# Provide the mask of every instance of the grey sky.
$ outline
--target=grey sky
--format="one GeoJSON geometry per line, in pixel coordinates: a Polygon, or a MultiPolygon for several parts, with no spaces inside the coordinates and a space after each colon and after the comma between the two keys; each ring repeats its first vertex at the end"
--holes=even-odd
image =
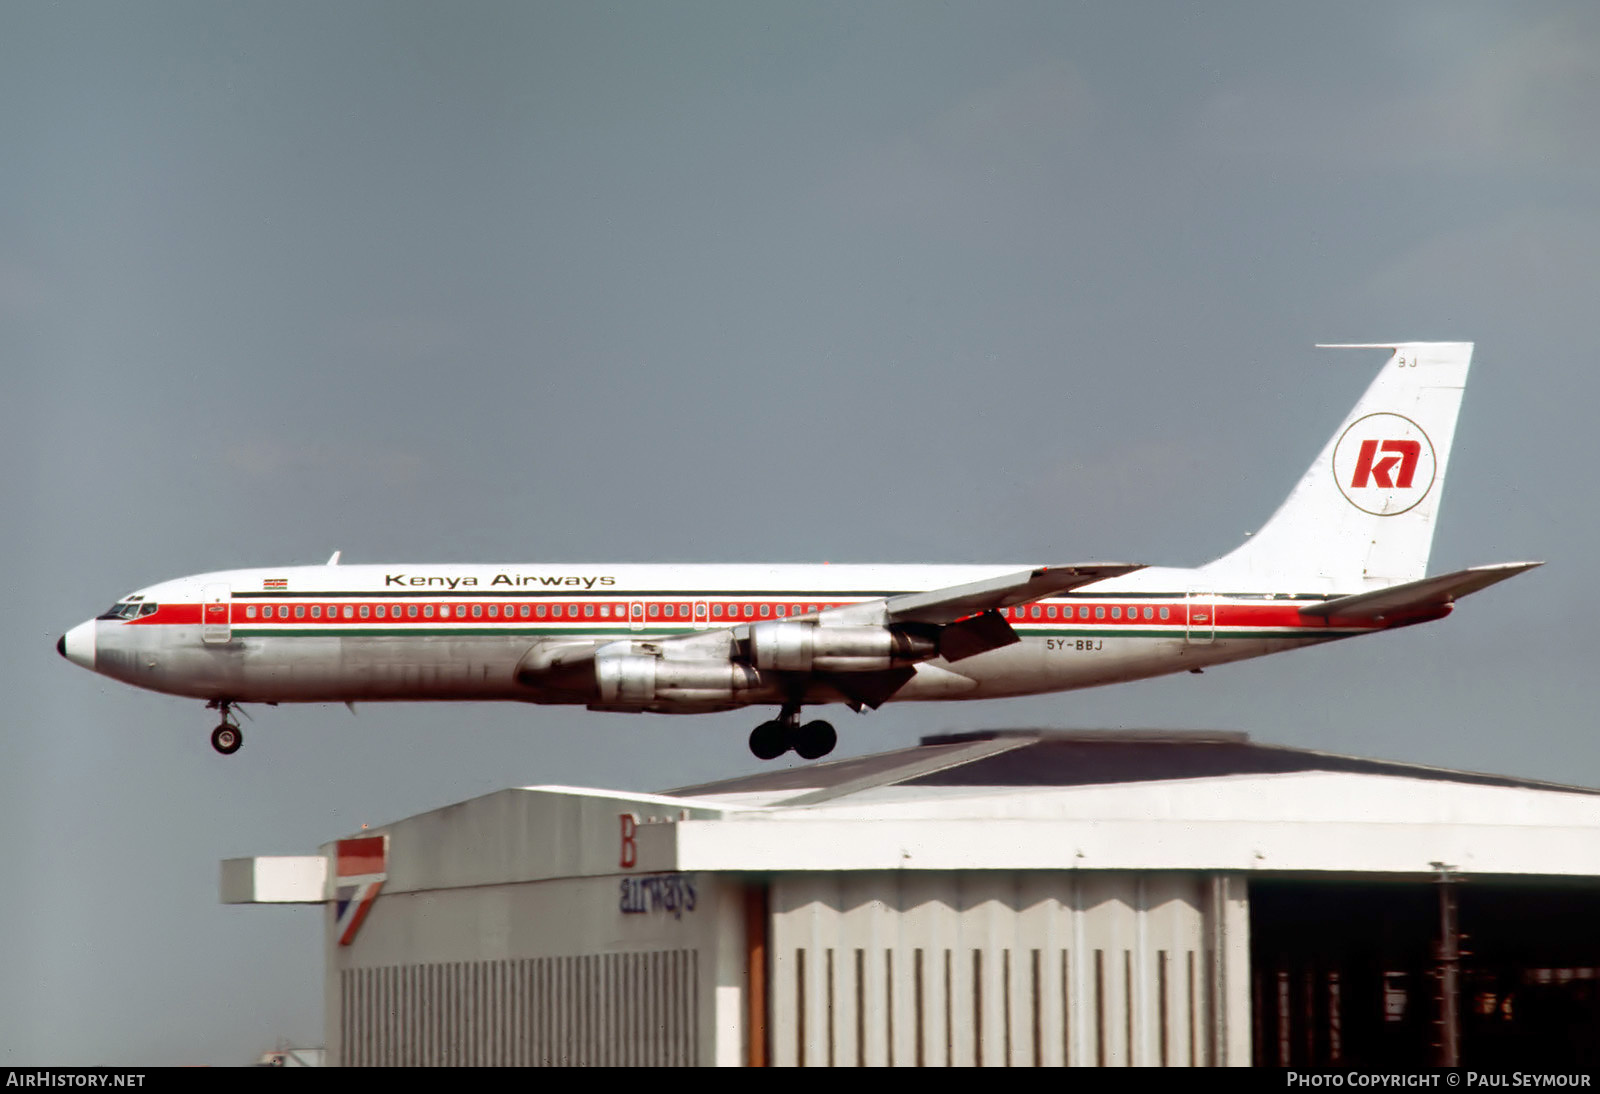
{"type": "Polygon", "coordinates": [[[475,705],[259,709],[239,756],[215,756],[201,704],[130,690],[60,661],[54,637],[132,588],[184,573],[251,565],[347,561],[1067,561],[1097,556],[1194,565],[1230,548],[1272,510],[1377,369],[1377,355],[1313,351],[1315,341],[1476,340],[1433,569],[1532,557],[1551,563],[1424,628],[1180,678],[1016,702],[838,711],[842,755],[895,747],[937,729],[1019,725],[1237,727],[1268,741],[1600,785],[1592,712],[1594,507],[1595,304],[1600,286],[1600,17],[1592,5],[970,4],[208,4],[8,4],[0,14],[0,437],[9,610],[0,662],[10,700],[0,746],[0,1063],[242,1063],[280,1037],[320,1044],[320,926],[314,910],[219,907],[216,861],[236,854],[305,852],[342,833],[509,785],[548,781],[652,789],[747,771],[749,714],[683,719],[475,705]]]}

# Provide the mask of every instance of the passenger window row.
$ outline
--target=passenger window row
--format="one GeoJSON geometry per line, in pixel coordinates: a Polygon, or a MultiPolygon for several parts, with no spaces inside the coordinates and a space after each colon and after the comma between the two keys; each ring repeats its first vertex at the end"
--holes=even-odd
{"type": "MultiPolygon", "coordinates": [[[[1166,621],[1171,619],[1171,606],[1095,605],[1077,605],[1076,610],[1076,620],[1086,620],[1097,620],[1104,620],[1108,617],[1113,621],[1159,620],[1166,621]]],[[[1013,620],[1045,621],[1059,618],[1063,621],[1074,619],[1074,605],[1058,606],[1054,604],[1036,604],[1012,607],[1007,614],[1013,620]]]]}
{"type": "MultiPolygon", "coordinates": [[[[243,609],[244,620],[304,620],[334,622],[348,620],[421,621],[438,619],[503,621],[541,619],[581,619],[629,620],[630,603],[639,607],[643,617],[653,620],[693,621],[695,608],[692,602],[680,601],[520,603],[436,603],[246,604],[243,609]]],[[[1171,606],[1033,604],[1007,608],[1002,614],[1013,621],[1171,621],[1171,606]]],[[[804,616],[845,605],[835,602],[719,602],[700,602],[700,621],[747,620],[804,616]]],[[[117,604],[100,617],[128,619],[156,612],[157,604],[117,604]]]]}
{"type": "MultiPolygon", "coordinates": [[[[696,607],[690,602],[635,601],[605,602],[520,603],[435,603],[245,604],[242,620],[305,620],[331,622],[354,619],[396,621],[443,619],[484,619],[498,621],[536,619],[601,619],[621,621],[630,620],[630,603],[639,608],[633,619],[694,621],[696,607]]],[[[801,616],[844,605],[837,603],[779,603],[767,602],[719,603],[699,602],[699,620],[746,619],[801,616]]],[[[113,609],[136,608],[138,605],[116,605],[113,609]]],[[[150,604],[146,613],[155,609],[150,604]]]]}

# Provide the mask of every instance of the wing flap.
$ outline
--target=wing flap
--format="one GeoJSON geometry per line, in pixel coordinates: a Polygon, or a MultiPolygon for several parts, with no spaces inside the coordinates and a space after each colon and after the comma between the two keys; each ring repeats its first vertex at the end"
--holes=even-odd
{"type": "Polygon", "coordinates": [[[929,591],[899,595],[886,599],[885,610],[889,621],[926,623],[943,625],[981,613],[1036,601],[1106,579],[1123,575],[1143,568],[1143,564],[1105,563],[1085,563],[1063,566],[1043,567],[976,582],[929,591]]]}
{"type": "Polygon", "coordinates": [[[1377,620],[1447,607],[1459,598],[1481,590],[1543,564],[1539,562],[1516,562],[1476,567],[1406,583],[1375,591],[1347,596],[1302,608],[1301,614],[1310,617],[1377,620]]]}

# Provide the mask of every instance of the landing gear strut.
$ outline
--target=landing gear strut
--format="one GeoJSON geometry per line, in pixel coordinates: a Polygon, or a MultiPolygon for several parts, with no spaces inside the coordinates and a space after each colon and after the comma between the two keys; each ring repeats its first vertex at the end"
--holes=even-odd
{"type": "Polygon", "coordinates": [[[767,760],[775,759],[791,749],[804,760],[818,759],[832,751],[837,742],[837,735],[831,723],[819,720],[799,725],[799,704],[786,704],[777,719],[762,723],[750,733],[749,748],[758,759],[767,760]]]}
{"type": "Polygon", "coordinates": [[[207,709],[219,710],[221,721],[211,733],[211,746],[221,755],[231,755],[242,746],[242,731],[230,700],[213,700],[207,703],[207,709]]]}

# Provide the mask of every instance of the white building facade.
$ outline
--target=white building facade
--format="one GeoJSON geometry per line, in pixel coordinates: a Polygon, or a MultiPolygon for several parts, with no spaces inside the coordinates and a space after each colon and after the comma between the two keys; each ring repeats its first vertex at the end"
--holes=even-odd
{"type": "MultiPolygon", "coordinates": [[[[1253,1062],[1342,1065],[1410,1052],[1428,1016],[1423,984],[1436,940],[1412,924],[1400,949],[1329,934],[1299,950],[1293,918],[1336,899],[1352,877],[1416,905],[1441,885],[1593,887],[1600,879],[1600,793],[1255,745],[1236,735],[1013,732],[933,739],[920,747],[653,795],[548,786],[510,789],[406,819],[307,856],[231,860],[223,864],[223,901],[322,903],[328,927],[325,995],[328,1062],[345,1065],[1245,1065],[1253,1062]],[[1277,941],[1272,955],[1252,954],[1252,887],[1273,884],[1275,919],[1256,928],[1277,941]],[[382,846],[381,871],[346,858],[382,846]]],[[[1533,998],[1504,974],[1488,993],[1498,1001],[1533,998]]]]}

